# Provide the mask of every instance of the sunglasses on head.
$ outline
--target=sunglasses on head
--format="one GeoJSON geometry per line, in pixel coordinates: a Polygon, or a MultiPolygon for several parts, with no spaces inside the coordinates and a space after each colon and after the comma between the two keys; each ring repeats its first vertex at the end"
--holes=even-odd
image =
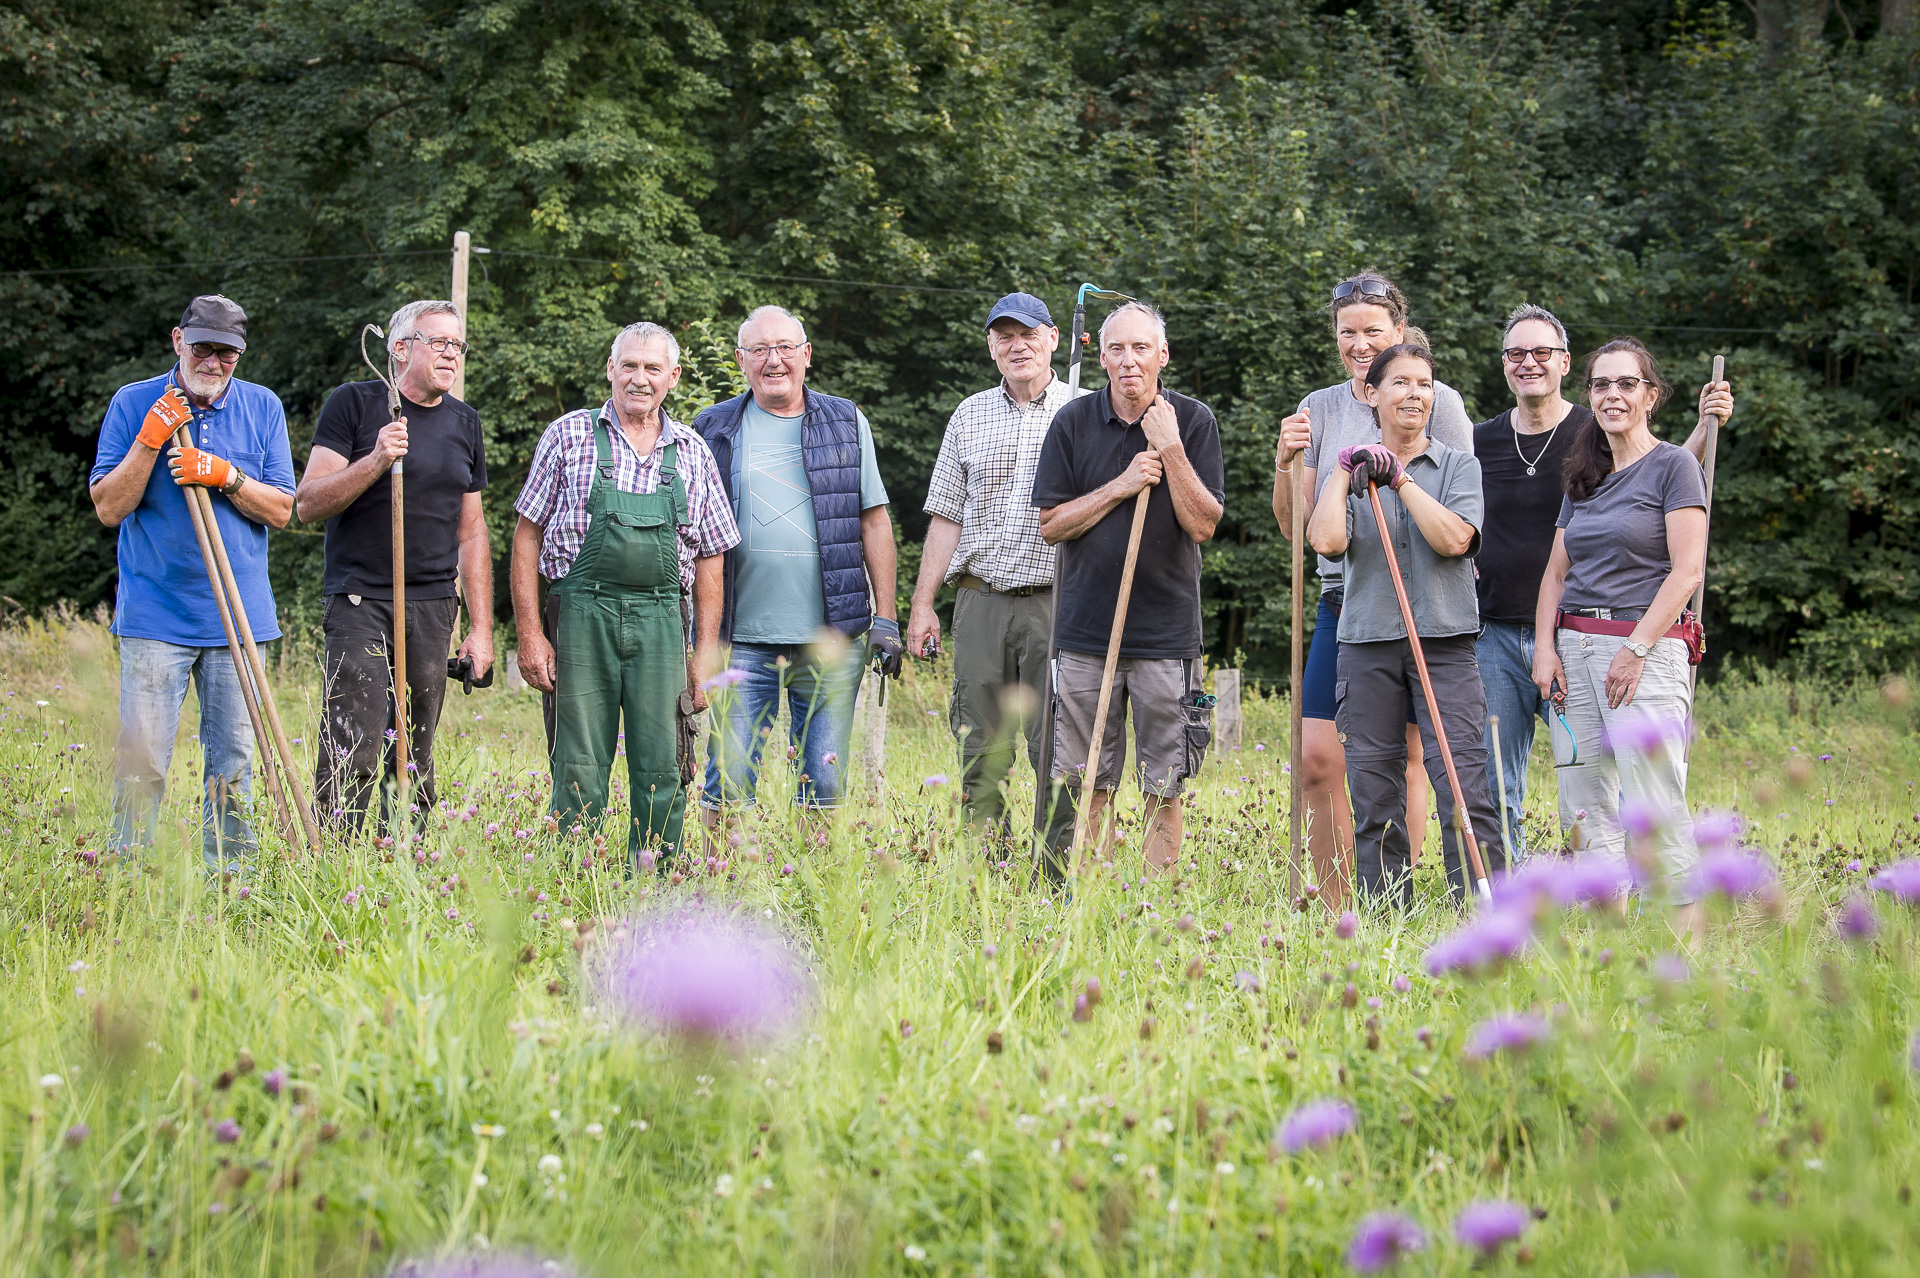
{"type": "Polygon", "coordinates": [[[1371,276],[1365,276],[1342,282],[1335,287],[1332,294],[1333,303],[1338,304],[1358,297],[1364,299],[1385,302],[1391,299],[1391,285],[1382,278],[1371,276]]]}

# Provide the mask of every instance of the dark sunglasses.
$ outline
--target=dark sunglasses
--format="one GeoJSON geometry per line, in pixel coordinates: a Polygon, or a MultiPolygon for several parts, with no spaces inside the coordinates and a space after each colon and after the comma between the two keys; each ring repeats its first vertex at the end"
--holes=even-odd
{"type": "Polygon", "coordinates": [[[1357,297],[1385,302],[1391,299],[1390,284],[1379,277],[1364,276],[1353,280],[1345,281],[1335,286],[1332,295],[1333,303],[1338,304],[1357,297]]]}
{"type": "Polygon", "coordinates": [[[1529,355],[1538,363],[1544,366],[1554,353],[1565,353],[1567,348],[1551,347],[1519,348],[1505,348],[1503,353],[1507,362],[1517,366],[1523,364],[1529,355]]]}

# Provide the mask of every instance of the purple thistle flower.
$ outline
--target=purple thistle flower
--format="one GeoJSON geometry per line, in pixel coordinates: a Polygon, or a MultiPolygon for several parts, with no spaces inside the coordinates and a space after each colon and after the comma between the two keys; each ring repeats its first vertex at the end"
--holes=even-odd
{"type": "Polygon", "coordinates": [[[1660,814],[1649,805],[1637,799],[1630,799],[1620,804],[1619,818],[1625,831],[1634,837],[1649,838],[1665,823],[1660,814]]]}
{"type": "Polygon", "coordinates": [[[1391,984],[1395,992],[1403,994],[1408,993],[1411,989],[1411,983],[1408,977],[1403,974],[1399,974],[1394,977],[1391,984]]]}
{"type": "Polygon", "coordinates": [[[1867,884],[1870,889],[1887,892],[1903,905],[1920,905],[1920,859],[1907,859],[1890,864],[1873,876],[1867,884]]]}
{"type": "Polygon", "coordinates": [[[1656,980],[1671,984],[1686,982],[1690,975],[1690,967],[1683,957],[1674,953],[1665,953],[1654,959],[1651,965],[1651,971],[1656,980]]]}
{"type": "Polygon", "coordinates": [[[1717,847],[1703,852],[1696,873],[1696,885],[1702,892],[1722,895],[1732,898],[1772,893],[1776,887],[1776,876],[1771,864],[1761,855],[1730,847],[1717,847]]]}
{"type": "Polygon", "coordinates": [[[615,948],[604,980],[611,1000],[631,1019],[655,1025],[672,1034],[702,1039],[774,1038],[798,1021],[810,989],[806,971],[783,937],[748,916],[699,907],[681,911],[656,913],[635,922],[625,943],[615,948]]]}
{"type": "Polygon", "coordinates": [[[1636,883],[1633,863],[1623,855],[1600,853],[1585,853],[1565,862],[1552,891],[1553,900],[1562,905],[1606,904],[1627,895],[1636,883]]]}
{"type": "Polygon", "coordinates": [[[1851,873],[1856,873],[1862,868],[1862,862],[1856,858],[1848,861],[1845,867],[1846,872],[1851,873]]]}
{"type": "Polygon", "coordinates": [[[264,1089],[269,1096],[278,1097],[286,1085],[286,1072],[281,1069],[275,1069],[267,1072],[262,1076],[262,1084],[264,1089]]]}
{"type": "Polygon", "coordinates": [[[1851,942],[1860,943],[1870,940],[1879,931],[1879,919],[1869,899],[1859,892],[1849,894],[1836,916],[1835,928],[1843,938],[1851,942]]]}
{"type": "Polygon", "coordinates": [[[576,1271],[555,1261],[542,1259],[534,1255],[507,1253],[410,1262],[394,1270],[394,1278],[572,1278],[576,1271]]]}
{"type": "Polygon", "coordinates": [[[1353,911],[1345,911],[1336,923],[1334,930],[1336,937],[1345,940],[1352,939],[1357,931],[1359,921],[1353,911]]]}
{"type": "Polygon", "coordinates": [[[1358,1273],[1375,1273],[1398,1263],[1403,1255],[1424,1249],[1426,1236],[1410,1218],[1396,1212],[1384,1211],[1371,1214],[1362,1219],[1351,1242],[1348,1254],[1348,1264],[1358,1273]]]}
{"type": "Polygon", "coordinates": [[[72,1126],[64,1133],[64,1142],[68,1148],[78,1148],[91,1134],[90,1126],[83,1122],[72,1126]]]}
{"type": "Polygon", "coordinates": [[[1245,992],[1256,993],[1260,990],[1260,983],[1256,974],[1249,970],[1241,970],[1236,973],[1234,980],[1236,987],[1245,992]]]}
{"type": "Polygon", "coordinates": [[[1500,1052],[1525,1052],[1550,1037],[1550,1028],[1545,1020],[1536,1016],[1495,1016],[1477,1025],[1463,1053],[1471,1059],[1487,1059],[1500,1052]]]}
{"type": "Polygon", "coordinates": [[[1339,1099],[1325,1099],[1308,1102],[1294,1109],[1281,1123],[1275,1138],[1280,1147],[1289,1154],[1296,1154],[1307,1148],[1326,1144],[1353,1130],[1357,1124],[1357,1115],[1351,1106],[1339,1099]]]}
{"type": "Polygon", "coordinates": [[[749,677],[747,671],[730,667],[700,684],[702,691],[713,691],[733,687],[749,677]]]}
{"type": "Polygon", "coordinates": [[[1504,1245],[1519,1238],[1529,1224],[1529,1211],[1521,1205],[1503,1200],[1484,1200],[1469,1204],[1455,1220],[1455,1236],[1462,1243],[1488,1255],[1495,1253],[1504,1245]]]}
{"type": "Polygon", "coordinates": [[[1603,748],[1611,755],[1624,750],[1644,755],[1658,754],[1669,744],[1664,726],[1658,717],[1642,711],[1629,710],[1617,716],[1603,733],[1603,748]]]}
{"type": "Polygon", "coordinates": [[[1694,836],[1697,846],[1703,850],[1714,847],[1730,847],[1735,845],[1743,832],[1744,826],[1738,813],[1729,811],[1704,810],[1694,820],[1694,836]]]}
{"type": "Polygon", "coordinates": [[[213,1133],[217,1142],[221,1144],[232,1144],[238,1142],[242,1134],[242,1130],[237,1122],[231,1118],[222,1119],[215,1127],[213,1133]]]}
{"type": "Polygon", "coordinates": [[[1496,907],[1513,906],[1531,910],[1541,902],[1554,896],[1566,862],[1554,856],[1536,854],[1518,867],[1494,872],[1490,879],[1492,901],[1496,907]]]}
{"type": "Polygon", "coordinates": [[[1480,914],[1464,926],[1434,944],[1425,955],[1424,963],[1429,973],[1436,976],[1451,972],[1467,973],[1494,969],[1523,952],[1532,941],[1532,921],[1530,911],[1496,907],[1480,914]]]}
{"type": "Polygon", "coordinates": [[[1909,1065],[1916,1071],[1920,1071],[1920,1032],[1916,1032],[1910,1044],[1909,1053],[1909,1065]]]}
{"type": "Polygon", "coordinates": [[[929,789],[949,784],[948,775],[936,773],[926,777],[923,782],[923,787],[929,789]]]}

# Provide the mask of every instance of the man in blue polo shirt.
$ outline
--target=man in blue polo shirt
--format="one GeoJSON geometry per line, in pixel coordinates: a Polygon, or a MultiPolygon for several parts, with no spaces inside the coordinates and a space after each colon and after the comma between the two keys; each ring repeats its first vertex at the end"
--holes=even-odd
{"type": "Polygon", "coordinates": [[[90,495],[103,524],[118,528],[118,585],[113,633],[119,637],[121,663],[120,726],[114,796],[114,849],[151,845],[188,680],[194,680],[200,704],[200,738],[204,751],[203,852],[210,867],[251,856],[257,845],[247,819],[253,743],[250,725],[182,488],[194,484],[214,491],[214,512],[253,633],[262,642],[280,637],[267,571],[267,529],[284,527],[292,515],[295,480],[283,407],[272,391],[232,376],[245,345],[246,314],[223,295],[195,297],[170,335],[178,362],[163,374],[120,388],[107,409],[90,478],[90,495]],[[193,446],[174,446],[174,431],[185,425],[193,446]],[[163,449],[169,466],[155,473],[163,449]]]}

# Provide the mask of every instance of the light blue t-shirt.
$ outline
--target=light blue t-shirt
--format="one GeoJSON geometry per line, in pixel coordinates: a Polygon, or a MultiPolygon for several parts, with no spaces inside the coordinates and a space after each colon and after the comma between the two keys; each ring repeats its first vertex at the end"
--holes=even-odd
{"type": "MultiPolygon", "coordinates": [[[[819,562],[817,526],[802,453],[802,416],[785,417],[769,413],[749,398],[733,455],[732,489],[739,497],[735,513],[742,539],[736,551],[734,642],[770,644],[809,643],[826,624],[824,593],[819,562]]],[[[863,414],[857,414],[860,455],[860,504],[863,511],[889,502],[878,469],[870,425],[863,414]]]]}

